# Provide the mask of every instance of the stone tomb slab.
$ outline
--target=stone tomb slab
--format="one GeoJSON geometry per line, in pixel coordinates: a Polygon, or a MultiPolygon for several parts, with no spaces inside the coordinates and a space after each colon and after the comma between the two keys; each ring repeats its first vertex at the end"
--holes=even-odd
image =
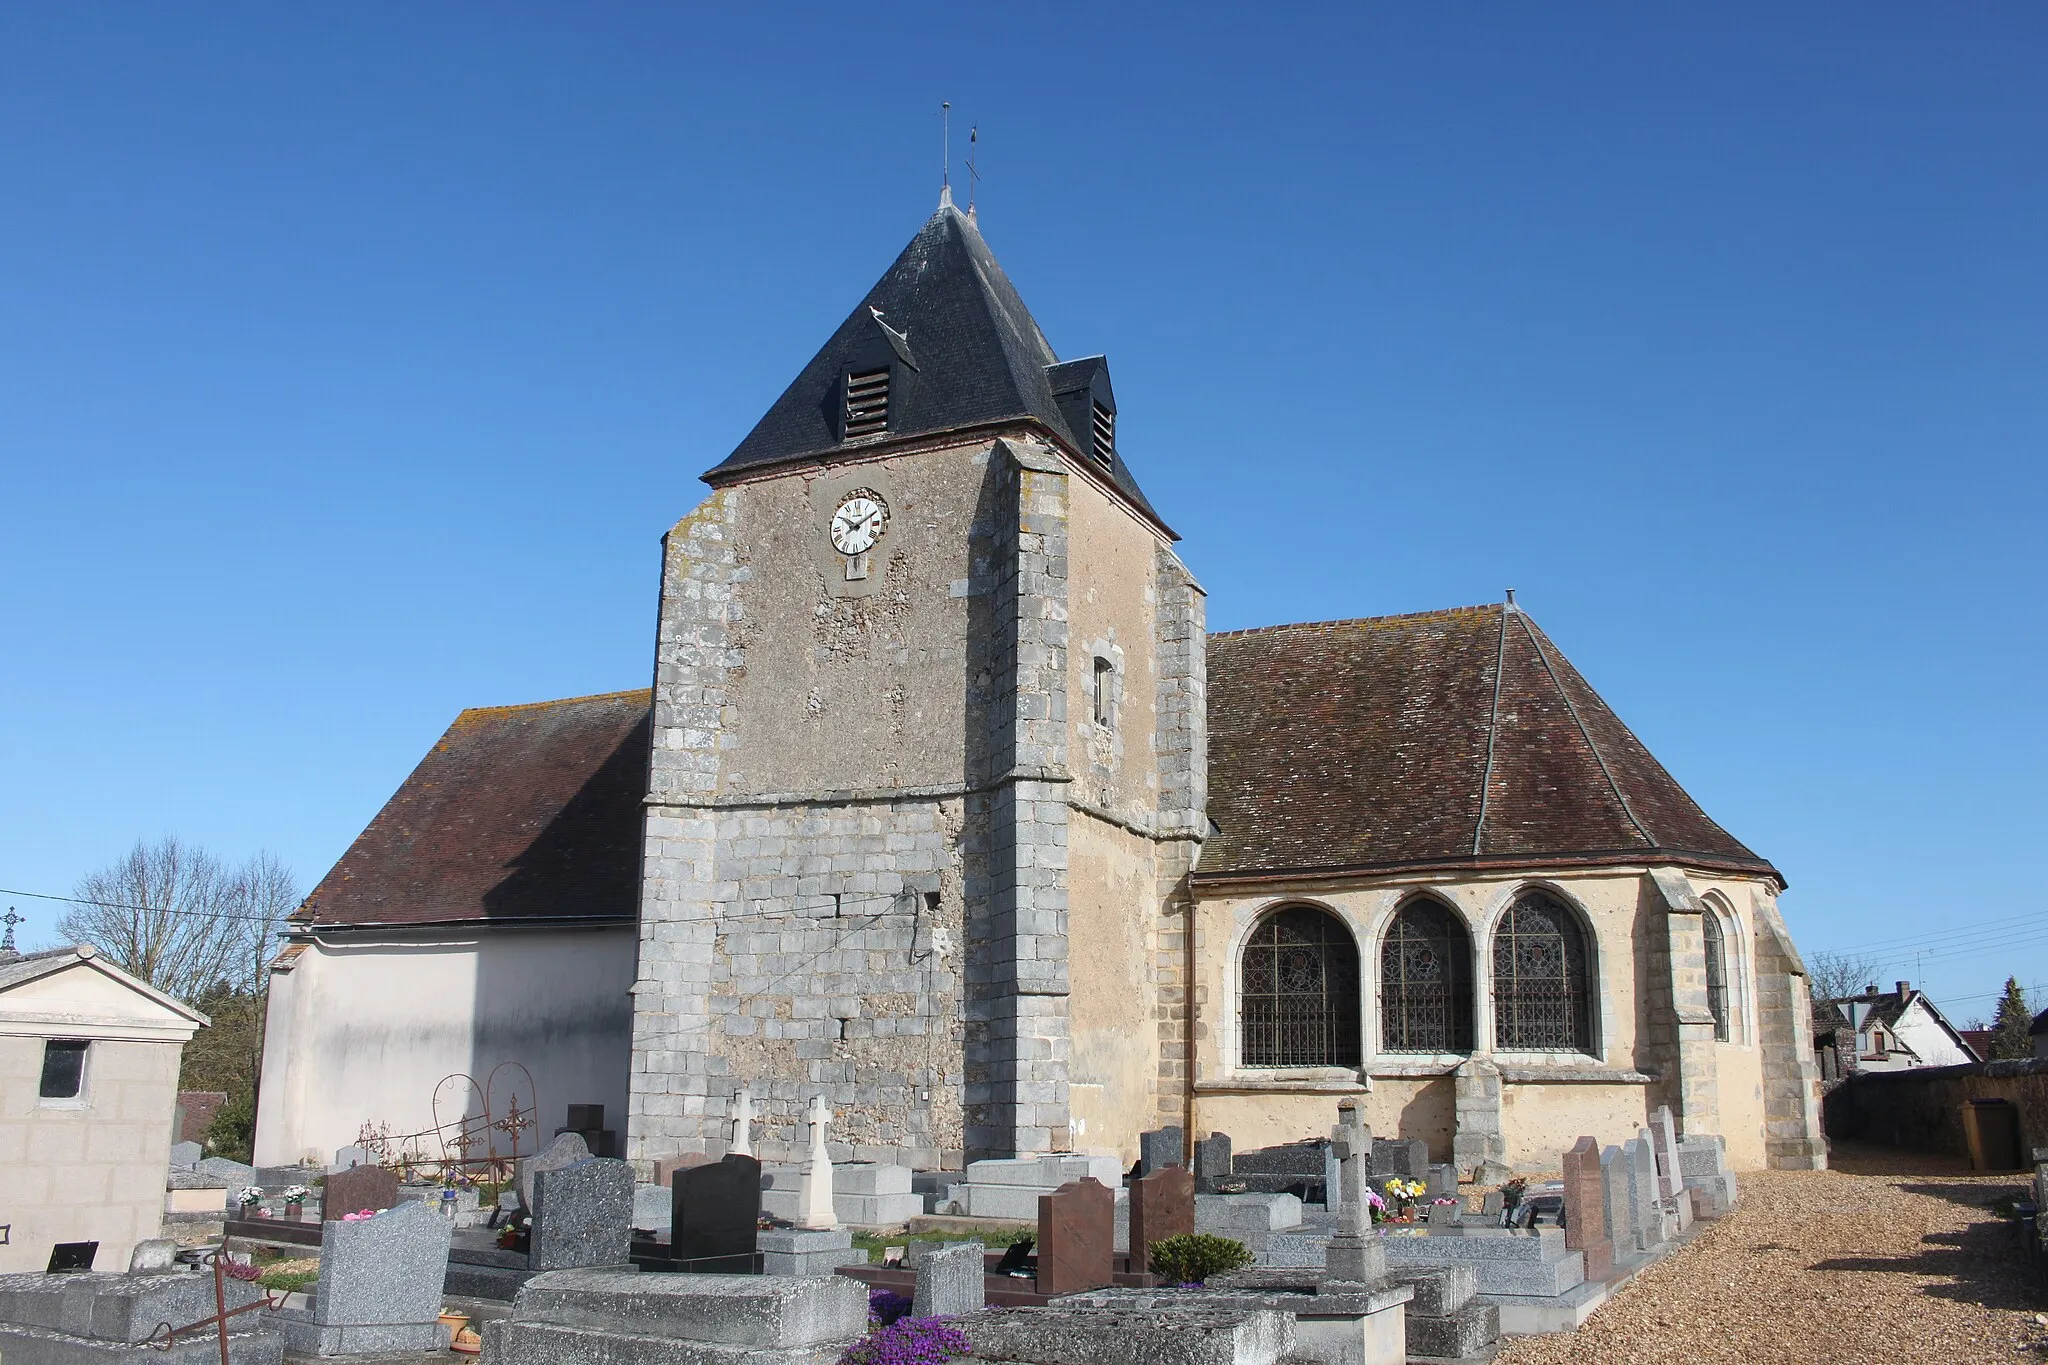
{"type": "Polygon", "coordinates": [[[1093,1177],[1084,1177],[1040,1197],[1037,1240],[1037,1293],[1055,1296],[1114,1284],[1114,1192],[1093,1177]]]}
{"type": "Polygon", "coordinates": [[[570,1362],[604,1361],[614,1365],[677,1365],[681,1362],[829,1365],[866,1330],[868,1294],[864,1284],[844,1276],[789,1277],[635,1273],[610,1269],[545,1272],[530,1281],[515,1303],[512,1317],[484,1325],[484,1355],[495,1365],[565,1365],[570,1362]]]}
{"type": "Polygon", "coordinates": [[[1107,1365],[1110,1361],[1135,1365],[1273,1365],[1296,1351],[1296,1322],[1286,1314],[1270,1310],[1116,1309],[992,1309],[964,1317],[956,1324],[969,1340],[971,1358],[982,1361],[1028,1362],[1032,1365],[1107,1365]]]}
{"type": "Polygon", "coordinates": [[[399,1182],[395,1172],[373,1165],[361,1165],[327,1175],[322,1188],[322,1220],[338,1220],[347,1215],[365,1211],[378,1212],[388,1209],[398,1202],[399,1182]]]}

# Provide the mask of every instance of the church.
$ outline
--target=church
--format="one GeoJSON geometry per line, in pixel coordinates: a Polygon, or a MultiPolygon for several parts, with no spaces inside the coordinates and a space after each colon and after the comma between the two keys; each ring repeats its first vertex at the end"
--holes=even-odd
{"type": "Polygon", "coordinates": [[[260,1164],[327,1156],[368,1125],[402,1136],[448,1121],[446,1076],[465,1074],[537,1108],[543,1135],[593,1104],[635,1162],[725,1149],[738,1087],[760,1096],[758,1152],[794,1156],[801,1108],[820,1093],[836,1115],[834,1156],[949,1170],[983,1157],[1088,1150],[1132,1160],[1145,1129],[1227,1132],[1240,1149],[1327,1134],[1341,1098],[1356,1098],[1375,1133],[1425,1139],[1435,1161],[1548,1169],[1580,1133],[1621,1142],[1668,1104],[1687,1135],[1721,1134],[1735,1168],[1824,1166],[1805,968],[1777,908],[1784,878],[1701,810],[1516,602],[1209,634],[1204,599],[1118,439],[1118,405],[1104,356],[1059,360],[967,213],[947,199],[738,447],[703,476],[710,493],[666,532],[651,689],[463,712],[295,914],[273,965],[257,1134],[260,1164]]]}

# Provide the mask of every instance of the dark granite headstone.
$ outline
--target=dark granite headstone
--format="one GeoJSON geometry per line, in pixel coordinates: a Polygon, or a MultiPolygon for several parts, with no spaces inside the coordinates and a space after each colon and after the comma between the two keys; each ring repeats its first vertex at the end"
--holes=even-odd
{"type": "Polygon", "coordinates": [[[1396,1175],[1405,1180],[1427,1180],[1429,1164],[1427,1144],[1420,1139],[1375,1138],[1371,1158],[1371,1172],[1378,1182],[1396,1175]]]}
{"type": "Polygon", "coordinates": [[[1328,1172],[1330,1142],[1327,1138],[1254,1149],[1234,1153],[1231,1164],[1231,1175],[1244,1181],[1246,1190],[1255,1193],[1292,1193],[1306,1202],[1327,1203],[1325,1184],[1328,1172]]]}
{"type": "Polygon", "coordinates": [[[1042,1295],[1060,1295],[1114,1284],[1114,1192],[1091,1176],[1061,1185],[1054,1193],[1039,1196],[1036,1291],[1042,1295]]]}
{"type": "Polygon", "coordinates": [[[1006,1276],[1025,1270],[1029,1264],[1034,1245],[1034,1238],[1025,1235],[1008,1246],[993,1273],[1006,1276]]]}
{"type": "Polygon", "coordinates": [[[322,1188],[322,1217],[324,1221],[338,1220],[348,1214],[389,1209],[397,1202],[399,1183],[396,1173],[380,1166],[366,1165],[327,1175],[322,1188]]]}
{"type": "Polygon", "coordinates": [[[760,1163],[753,1157],[728,1154],[719,1161],[675,1172],[673,1183],[671,1257],[679,1261],[753,1256],[761,1205],[760,1163]]]}
{"type": "Polygon", "coordinates": [[[1593,1137],[1583,1136],[1563,1155],[1565,1246],[1584,1252],[1586,1280],[1593,1281],[1604,1279],[1611,1268],[1613,1248],[1608,1239],[1600,1147],[1593,1137]]]}
{"type": "Polygon", "coordinates": [[[1139,1175],[1145,1175],[1169,1166],[1183,1166],[1186,1161],[1184,1129],[1177,1125],[1172,1125],[1155,1131],[1140,1133],[1139,1175]]]}
{"type": "Polygon", "coordinates": [[[1131,1183],[1129,1191],[1131,1269],[1144,1274],[1149,1268],[1149,1246],[1166,1238],[1194,1233],[1194,1179],[1190,1172],[1179,1166],[1167,1166],[1131,1183]]]}
{"type": "Polygon", "coordinates": [[[1216,1180],[1232,1177],[1232,1146],[1229,1134],[1217,1132],[1195,1143],[1193,1172],[1195,1177],[1197,1192],[1214,1193],[1216,1180]]]}

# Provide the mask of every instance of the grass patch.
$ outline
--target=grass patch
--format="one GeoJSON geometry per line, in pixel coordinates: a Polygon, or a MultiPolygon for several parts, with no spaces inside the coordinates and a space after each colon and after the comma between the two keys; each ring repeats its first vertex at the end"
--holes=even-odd
{"type": "Polygon", "coordinates": [[[1031,1229],[1001,1229],[975,1232],[961,1231],[930,1231],[913,1234],[882,1235],[857,1232],[853,1234],[853,1247],[868,1252],[871,1263],[880,1264],[885,1246],[905,1246],[913,1242],[942,1243],[970,1241],[982,1241],[988,1248],[997,1250],[1009,1247],[1017,1241],[1035,1235],[1031,1229]]]}

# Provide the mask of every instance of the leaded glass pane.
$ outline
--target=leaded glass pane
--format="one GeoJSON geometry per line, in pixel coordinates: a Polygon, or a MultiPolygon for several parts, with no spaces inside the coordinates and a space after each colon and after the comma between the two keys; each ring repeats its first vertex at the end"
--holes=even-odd
{"type": "Polygon", "coordinates": [[[1729,1041],[1730,1025],[1728,1016],[1723,932],[1715,914],[1709,909],[1703,916],[1705,970],[1708,1006],[1714,1021],[1716,1040],[1729,1041]]]}
{"type": "Polygon", "coordinates": [[[1573,914],[1553,898],[1531,892],[1511,906],[1494,934],[1493,953],[1496,1047],[1513,1050],[1588,1050],[1591,1043],[1589,984],[1584,937],[1573,914]]]}
{"type": "Polygon", "coordinates": [[[1357,1066],[1360,1062],[1358,955],[1348,930],[1333,916],[1311,907],[1293,907],[1273,914],[1256,927],[1244,950],[1241,975],[1243,1064],[1248,1067],[1357,1066]]]}
{"type": "Polygon", "coordinates": [[[1472,1047],[1472,999],[1469,939],[1462,926],[1444,906],[1421,899],[1404,907],[1390,924],[1382,948],[1381,979],[1382,1051],[1469,1052],[1472,1047]]]}

